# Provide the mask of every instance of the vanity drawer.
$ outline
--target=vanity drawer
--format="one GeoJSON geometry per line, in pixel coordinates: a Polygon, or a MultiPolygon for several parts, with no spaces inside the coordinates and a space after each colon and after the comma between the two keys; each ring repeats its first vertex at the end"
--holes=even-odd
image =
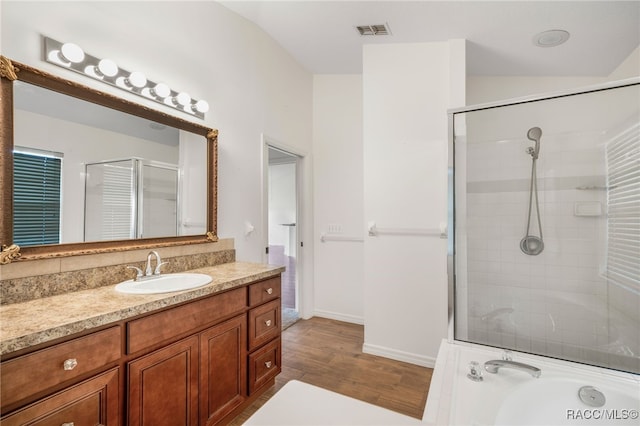
{"type": "Polygon", "coordinates": [[[249,306],[255,306],[276,298],[280,297],[281,293],[281,278],[279,276],[256,283],[249,286],[249,306]]]}
{"type": "Polygon", "coordinates": [[[6,406],[67,381],[103,367],[107,364],[118,360],[121,356],[121,327],[113,327],[107,329],[19,357],[2,363],[0,368],[1,378],[1,395],[2,405],[6,406]]]}
{"type": "Polygon", "coordinates": [[[281,341],[279,337],[262,348],[249,355],[249,394],[253,394],[257,390],[276,376],[281,370],[281,341]]]}
{"type": "Polygon", "coordinates": [[[192,302],[185,305],[173,308],[127,323],[128,341],[127,353],[131,354],[143,349],[171,340],[188,332],[202,327],[209,326],[217,321],[233,315],[246,309],[246,286],[201,300],[192,302]]]}
{"type": "Polygon", "coordinates": [[[280,334],[281,320],[281,301],[278,299],[273,301],[249,310],[249,317],[248,331],[249,341],[249,351],[254,349],[274,338],[280,334]]]}
{"type": "Polygon", "coordinates": [[[61,425],[96,425],[115,426],[119,425],[119,389],[118,370],[117,368],[80,383],[18,410],[2,418],[0,423],[4,426],[17,426],[28,425],[32,426],[61,425]]]}

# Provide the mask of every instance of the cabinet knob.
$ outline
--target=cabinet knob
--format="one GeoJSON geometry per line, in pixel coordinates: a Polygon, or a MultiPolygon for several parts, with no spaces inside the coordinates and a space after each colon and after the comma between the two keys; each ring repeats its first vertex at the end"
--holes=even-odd
{"type": "Polygon", "coordinates": [[[271,295],[273,292],[273,288],[269,288],[265,290],[267,294],[271,295]]]}
{"type": "Polygon", "coordinates": [[[74,422],[66,422],[61,425],[62,426],[74,426],[74,422]]]}
{"type": "MultiPolygon", "coordinates": [[[[64,370],[67,371],[73,370],[78,364],[77,360],[72,358],[73,359],[68,359],[64,361],[63,366],[64,370]]],[[[71,425],[73,425],[73,423],[68,423],[71,425]]]]}
{"type": "Polygon", "coordinates": [[[270,361],[269,361],[265,362],[266,369],[267,368],[271,368],[272,364],[272,362],[270,361]]]}
{"type": "Polygon", "coordinates": [[[266,319],[265,324],[267,327],[271,326],[272,322],[271,320],[267,320],[266,319]]]}

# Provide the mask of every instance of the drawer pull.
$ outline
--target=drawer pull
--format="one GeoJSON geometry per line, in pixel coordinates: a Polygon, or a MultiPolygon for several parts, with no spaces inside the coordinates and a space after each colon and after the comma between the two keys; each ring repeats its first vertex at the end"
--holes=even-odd
{"type": "Polygon", "coordinates": [[[273,292],[273,288],[269,287],[271,288],[269,288],[265,290],[267,294],[271,295],[273,292]]]}
{"type": "Polygon", "coordinates": [[[271,368],[272,364],[272,362],[270,361],[269,361],[265,362],[266,369],[267,368],[271,368]]]}
{"type": "Polygon", "coordinates": [[[266,320],[265,323],[266,326],[269,327],[271,326],[272,322],[271,320],[266,320]]]}
{"type": "Polygon", "coordinates": [[[74,426],[74,422],[66,422],[61,425],[62,426],[74,426]]]}
{"type": "MultiPolygon", "coordinates": [[[[67,371],[73,370],[78,364],[77,360],[72,358],[73,359],[68,359],[64,361],[63,366],[64,370],[67,371]]],[[[72,425],[73,425],[73,423],[69,423],[72,425]]]]}

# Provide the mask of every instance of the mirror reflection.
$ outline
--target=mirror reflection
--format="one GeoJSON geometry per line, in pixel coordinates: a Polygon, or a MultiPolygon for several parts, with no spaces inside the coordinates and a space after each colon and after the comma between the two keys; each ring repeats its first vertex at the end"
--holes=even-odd
{"type": "Polygon", "coordinates": [[[207,141],[201,136],[69,96],[21,81],[14,81],[14,243],[21,246],[193,235],[205,234],[207,230],[207,141]]]}

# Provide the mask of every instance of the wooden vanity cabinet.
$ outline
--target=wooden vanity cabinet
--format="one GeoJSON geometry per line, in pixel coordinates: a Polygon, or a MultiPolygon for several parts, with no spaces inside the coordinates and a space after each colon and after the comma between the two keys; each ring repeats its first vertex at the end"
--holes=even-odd
{"type": "Polygon", "coordinates": [[[161,426],[198,425],[198,374],[199,370],[198,349],[199,344],[197,336],[192,336],[146,355],[128,363],[128,426],[155,425],[161,426]]]}
{"type": "Polygon", "coordinates": [[[243,314],[200,333],[200,425],[213,425],[221,420],[244,402],[247,395],[246,367],[244,361],[246,354],[246,318],[243,314]]]}
{"type": "Polygon", "coordinates": [[[280,338],[281,330],[281,283],[280,276],[253,284],[249,286],[249,301],[250,309],[248,315],[248,376],[248,389],[249,395],[253,395],[271,382],[281,370],[281,342],[280,338]]]}
{"type": "Polygon", "coordinates": [[[127,323],[127,350],[133,359],[127,364],[128,398],[128,422],[129,426],[148,425],[193,425],[208,426],[227,422],[271,384],[280,371],[281,329],[280,277],[275,277],[136,319],[127,323]],[[149,353],[147,349],[153,349],[163,342],[168,344],[149,353]]]}
{"type": "Polygon", "coordinates": [[[49,389],[53,389],[102,368],[107,364],[118,361],[121,356],[121,327],[116,326],[65,342],[2,362],[0,370],[1,381],[0,394],[4,414],[4,408],[28,399],[30,395],[45,392],[49,389]]]}
{"type": "Polygon", "coordinates": [[[246,351],[246,330],[247,288],[242,287],[148,315],[127,323],[127,348],[134,359],[127,364],[128,398],[128,422],[129,426],[148,425],[203,425],[214,424],[243,403],[246,397],[246,369],[244,362],[246,351]],[[163,342],[170,344],[148,354],[136,356],[163,342]],[[189,335],[175,343],[171,343],[185,335],[189,335]],[[224,319],[231,315],[236,315],[229,319],[224,319]]]}
{"type": "Polygon", "coordinates": [[[272,384],[280,369],[281,359],[280,277],[278,276],[120,322],[110,327],[10,359],[3,360],[0,369],[1,375],[2,409],[1,426],[23,425],[180,426],[209,426],[228,422],[272,384]]]}
{"type": "Polygon", "coordinates": [[[116,426],[120,424],[119,400],[119,391],[118,369],[116,368],[70,387],[13,412],[0,420],[1,426],[19,426],[23,425],[38,426],[60,425],[65,426],[116,426]]]}
{"type": "Polygon", "coordinates": [[[115,326],[4,361],[0,365],[2,414],[0,421],[1,426],[20,425],[93,425],[116,426],[120,424],[119,367],[103,372],[109,366],[116,366],[122,355],[121,326],[115,326]]]}

